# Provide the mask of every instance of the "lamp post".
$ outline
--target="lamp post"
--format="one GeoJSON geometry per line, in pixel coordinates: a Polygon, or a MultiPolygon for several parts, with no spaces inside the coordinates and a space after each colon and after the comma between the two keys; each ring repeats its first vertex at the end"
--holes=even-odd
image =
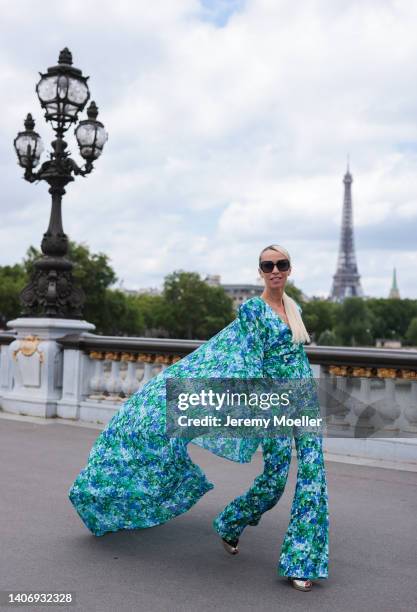
{"type": "Polygon", "coordinates": [[[31,114],[25,118],[23,131],[19,132],[14,142],[19,164],[24,170],[24,179],[30,182],[44,181],[48,183],[52,201],[49,224],[41,243],[42,254],[34,263],[34,269],[28,284],[21,292],[20,297],[23,306],[21,316],[5,323],[16,332],[16,339],[8,346],[7,358],[10,369],[9,383],[1,398],[3,411],[46,417],[59,416],[72,419],[79,418],[80,402],[85,395],[81,374],[83,367],[89,367],[88,357],[78,350],[67,350],[64,358],[62,346],[56,341],[65,335],[90,333],[96,325],[82,319],[82,307],[85,300],[84,292],[75,285],[72,273],[73,263],[67,258],[68,238],[63,230],[61,206],[66,185],[79,175],[84,177],[93,171],[93,163],[101,155],[107,136],[103,124],[97,120],[98,108],[92,100],[87,109],[87,119],[79,121],[78,116],[89,102],[90,94],[86,78],[72,63],[71,52],[66,48],[61,51],[57,65],[47,69],[35,87],[46,121],[50,122],[55,133],[48,159],[41,164],[39,170],[34,170],[40,162],[43,146],[40,136],[35,130],[35,123],[31,114]],[[64,136],[70,125],[78,123],[74,131],[85,164],[81,167],[70,156],[64,136]]]}
{"type": "Polygon", "coordinates": [[[82,71],[72,66],[72,55],[66,47],[60,53],[57,65],[49,68],[45,74],[40,73],[41,78],[35,87],[41,106],[45,111],[45,119],[50,122],[55,132],[50,159],[43,163],[37,173],[33,169],[39,164],[43,146],[40,136],[34,131],[35,123],[30,113],[24,122],[25,130],[18,133],[14,143],[19,165],[25,169],[24,179],[30,182],[45,180],[49,185],[52,202],[49,226],[43,236],[41,247],[43,255],[34,262],[34,271],[28,284],[19,294],[23,309],[21,317],[46,317],[72,319],[81,319],[85,295],[81,288],[75,286],[72,273],[73,263],[66,257],[68,250],[68,236],[63,232],[61,206],[66,184],[74,180],[74,175],[80,175],[84,177],[93,170],[93,163],[101,154],[108,136],[102,123],[97,120],[98,110],[96,104],[92,101],[87,110],[87,119],[80,121],[74,131],[85,165],[81,167],[70,157],[70,153],[66,151],[68,145],[63,136],[70,126],[77,123],[79,113],[83,111],[90,97],[87,81],[89,77],[82,76],[82,71]]]}

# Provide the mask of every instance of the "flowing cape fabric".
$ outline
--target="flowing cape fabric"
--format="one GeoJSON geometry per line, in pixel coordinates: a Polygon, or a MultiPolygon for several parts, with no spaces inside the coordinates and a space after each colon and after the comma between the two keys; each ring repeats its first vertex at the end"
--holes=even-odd
{"type": "MultiPolygon", "coordinates": [[[[86,467],[79,473],[68,493],[71,502],[87,527],[96,537],[111,531],[149,527],[163,523],[188,510],[207,492],[213,487],[199,466],[192,461],[187,451],[188,440],[168,436],[166,430],[166,382],[169,377],[188,378],[259,378],[263,376],[264,349],[268,331],[260,315],[262,311],[260,302],[253,300],[242,304],[235,320],[196,350],[161,372],[126,400],[98,437],[90,451],[86,467]]],[[[250,461],[260,441],[256,439],[216,438],[202,436],[191,441],[220,456],[243,463],[250,461]]]]}
{"type": "MultiPolygon", "coordinates": [[[[208,358],[207,363],[213,366],[207,368],[205,377],[239,378],[246,379],[263,377],[263,368],[264,352],[267,330],[253,304],[247,302],[240,305],[237,318],[230,325],[202,346],[208,358]],[[221,357],[221,368],[218,362],[221,357]]],[[[191,442],[219,456],[236,462],[245,463],[250,462],[254,453],[259,446],[260,440],[255,438],[241,438],[214,436],[208,435],[194,438],[191,442]]]]}

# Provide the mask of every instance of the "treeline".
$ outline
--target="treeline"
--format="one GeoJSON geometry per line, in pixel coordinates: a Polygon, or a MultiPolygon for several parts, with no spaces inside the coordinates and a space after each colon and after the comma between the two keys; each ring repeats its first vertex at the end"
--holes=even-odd
{"type": "MultiPolygon", "coordinates": [[[[95,324],[97,334],[203,339],[210,338],[233,320],[236,316],[232,301],[222,288],[209,286],[203,281],[198,273],[179,270],[165,276],[162,295],[129,295],[114,286],[118,280],[107,255],[91,253],[88,246],[70,241],[68,257],[74,262],[73,274],[78,285],[82,287],[87,297],[83,311],[84,319],[95,324]]],[[[385,339],[399,340],[405,345],[417,346],[417,300],[412,300],[348,298],[341,304],[318,298],[304,301],[300,290],[288,281],[286,291],[303,307],[303,319],[313,341],[321,345],[356,346],[375,346],[376,340],[385,339]]],[[[21,264],[0,267],[0,327],[6,329],[6,322],[19,316],[21,309],[19,294],[30,278],[34,262],[42,253],[31,246],[21,264]]]]}
{"type": "MultiPolygon", "coordinates": [[[[91,253],[88,246],[70,241],[68,257],[74,264],[73,274],[75,281],[85,292],[86,298],[83,310],[83,318],[96,326],[94,333],[108,335],[146,336],[197,339],[207,339],[231,322],[235,316],[232,301],[221,287],[212,287],[206,284],[197,273],[177,271],[166,276],[162,295],[130,295],[119,289],[112,287],[119,280],[110,265],[108,256],[102,253],[91,253]]],[[[28,282],[33,269],[34,262],[42,253],[32,246],[28,250],[22,263],[11,266],[0,266],[0,327],[6,330],[6,322],[19,316],[21,311],[19,293],[28,282]]]]}
{"type": "Polygon", "coordinates": [[[405,299],[362,298],[353,297],[345,299],[341,304],[317,298],[312,299],[302,305],[303,309],[303,320],[313,340],[319,345],[342,346],[375,346],[377,340],[400,340],[404,346],[417,346],[417,300],[405,299]]]}

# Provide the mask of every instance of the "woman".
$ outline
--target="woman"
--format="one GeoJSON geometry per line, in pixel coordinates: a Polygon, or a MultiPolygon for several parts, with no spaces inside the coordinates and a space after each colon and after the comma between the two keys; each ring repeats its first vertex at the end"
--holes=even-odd
{"type": "MultiPolygon", "coordinates": [[[[213,485],[198,466],[193,463],[187,452],[188,439],[168,437],[166,433],[166,379],[171,378],[257,378],[261,377],[290,378],[312,377],[312,373],[302,345],[309,338],[299,313],[300,307],[283,290],[291,270],[289,253],[282,247],[271,244],[260,253],[259,266],[265,285],[263,294],[248,300],[240,306],[237,318],[203,345],[153,378],[125,402],[98,437],[91,449],[86,467],[80,472],[69,491],[69,498],[85,524],[96,537],[112,531],[149,527],[163,523],[191,508],[213,485]]],[[[282,549],[278,573],[289,578],[296,589],[311,590],[311,579],[327,578],[328,538],[327,488],[320,438],[305,433],[295,438],[298,462],[298,475],[290,522],[282,549]]],[[[291,459],[291,436],[281,436],[262,441],[265,469],[249,491],[229,504],[216,518],[213,524],[226,549],[234,555],[237,551],[237,540],[246,525],[258,523],[263,512],[275,505],[283,491],[291,459]]],[[[191,441],[220,456],[239,462],[249,462],[259,443],[258,439],[203,436],[191,441]]]]}
{"type": "MultiPolygon", "coordinates": [[[[296,431],[295,440],[298,464],[296,488],[292,505],[290,522],[283,542],[278,570],[280,575],[287,575],[295,588],[305,591],[311,590],[313,578],[328,578],[329,529],[327,484],[322,447],[322,439],[316,435],[296,431]]],[[[290,254],[280,245],[270,245],[261,252],[259,259],[259,271],[266,286],[260,298],[267,305],[260,308],[264,326],[272,328],[272,340],[267,341],[264,346],[262,374],[269,378],[309,378],[313,375],[301,342],[311,341],[299,313],[302,308],[284,292],[285,285],[291,272],[290,254]]],[[[262,443],[264,470],[248,491],[231,502],[214,520],[214,527],[222,538],[224,547],[230,554],[237,554],[239,537],[246,525],[257,525],[263,513],[275,506],[284,491],[291,460],[292,443],[290,436],[278,436],[264,439],[262,443]]]]}

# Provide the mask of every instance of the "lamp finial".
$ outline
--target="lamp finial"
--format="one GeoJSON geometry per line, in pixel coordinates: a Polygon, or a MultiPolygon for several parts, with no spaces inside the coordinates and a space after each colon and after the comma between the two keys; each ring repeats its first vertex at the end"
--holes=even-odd
{"type": "Polygon", "coordinates": [[[72,65],[72,55],[68,48],[66,46],[60,53],[59,55],[58,64],[61,64],[72,65]]]}

